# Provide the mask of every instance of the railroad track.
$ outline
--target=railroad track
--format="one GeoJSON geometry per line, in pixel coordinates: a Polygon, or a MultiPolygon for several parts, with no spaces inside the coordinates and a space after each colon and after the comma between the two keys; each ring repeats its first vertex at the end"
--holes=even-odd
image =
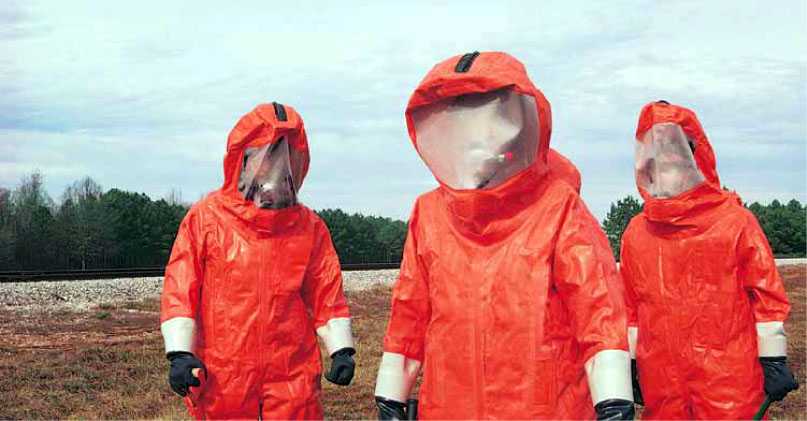
{"type": "MultiPolygon", "coordinates": [[[[0,283],[17,282],[26,282],[70,280],[108,279],[121,278],[150,277],[163,276],[165,268],[161,266],[153,267],[111,269],[69,270],[38,270],[16,271],[0,271],[0,283]]],[[[358,264],[342,264],[342,271],[357,271],[391,269],[398,269],[401,263],[360,263],[358,264]]]]}
{"type": "MultiPolygon", "coordinates": [[[[120,278],[149,277],[163,276],[165,267],[152,267],[109,269],[69,270],[14,271],[0,271],[0,283],[17,282],[27,282],[69,280],[108,279],[120,278]]],[[[356,271],[394,269],[400,268],[400,263],[360,263],[356,264],[342,264],[342,271],[356,271]]],[[[776,259],[777,265],[806,264],[807,259],[801,258],[789,258],[785,259],[776,259]]]]}

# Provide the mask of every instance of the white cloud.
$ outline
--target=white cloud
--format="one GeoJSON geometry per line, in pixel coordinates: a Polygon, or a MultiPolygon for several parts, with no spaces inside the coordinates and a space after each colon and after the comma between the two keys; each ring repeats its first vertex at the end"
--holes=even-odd
{"type": "Polygon", "coordinates": [[[144,191],[158,197],[177,187],[191,200],[221,184],[221,158],[227,134],[239,116],[258,103],[275,100],[294,105],[304,116],[312,148],[312,167],[301,196],[314,207],[332,207],[405,218],[415,197],[435,184],[410,144],[402,115],[407,99],[419,81],[435,63],[449,56],[475,50],[505,50],[522,60],[553,106],[553,145],[577,163],[583,175],[583,195],[600,219],[612,201],[635,190],[632,175],[632,137],[640,107],[650,100],[665,98],[696,109],[715,147],[723,181],[743,194],[758,195],[765,191],[806,200],[805,143],[807,136],[807,79],[805,3],[773,8],[762,2],[611,2],[607,6],[581,2],[469,2],[455,3],[409,2],[405,4],[301,2],[297,4],[178,2],[97,3],[95,2],[10,2],[0,7],[0,152],[0,185],[14,185],[22,174],[41,168],[54,195],[76,178],[89,174],[105,186],[144,191]]]}

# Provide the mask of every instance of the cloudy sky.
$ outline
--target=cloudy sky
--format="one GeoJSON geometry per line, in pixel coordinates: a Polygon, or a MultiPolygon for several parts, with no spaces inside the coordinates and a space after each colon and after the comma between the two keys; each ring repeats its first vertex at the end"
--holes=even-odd
{"type": "Polygon", "coordinates": [[[258,103],[276,101],[296,106],[305,119],[312,152],[312,167],[302,192],[304,202],[315,208],[333,207],[405,219],[416,196],[437,185],[410,145],[402,113],[409,95],[433,64],[452,55],[478,50],[505,50],[524,62],[533,80],[552,103],[554,122],[552,145],[575,162],[583,175],[583,196],[596,216],[603,218],[611,201],[636,191],[632,173],[633,133],[641,105],[662,98],[695,109],[715,148],[722,181],[748,201],[797,198],[806,201],[807,79],[807,7],[805,2],[698,2],[533,2],[399,2],[395,5],[376,2],[277,2],[55,1],[3,1],[0,5],[0,186],[14,188],[22,176],[37,169],[45,174],[47,189],[56,200],[66,185],[87,174],[107,188],[117,187],[163,198],[172,189],[180,189],[186,201],[194,201],[223,182],[221,162],[227,135],[237,119],[258,103]]]}

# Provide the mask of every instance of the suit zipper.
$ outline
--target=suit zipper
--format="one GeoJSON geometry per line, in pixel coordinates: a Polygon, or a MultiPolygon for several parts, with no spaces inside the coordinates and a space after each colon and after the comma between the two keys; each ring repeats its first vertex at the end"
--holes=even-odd
{"type": "MultiPolygon", "coordinates": [[[[259,408],[263,408],[263,388],[266,382],[266,364],[264,360],[264,353],[260,351],[265,348],[264,343],[265,339],[265,322],[266,316],[265,301],[266,275],[265,271],[266,251],[259,232],[258,235],[259,253],[259,261],[258,278],[256,284],[258,291],[258,336],[256,353],[258,353],[257,357],[258,365],[260,368],[260,380],[261,378],[260,391],[259,408]]],[[[259,411],[259,418],[261,414],[259,411]]]]}

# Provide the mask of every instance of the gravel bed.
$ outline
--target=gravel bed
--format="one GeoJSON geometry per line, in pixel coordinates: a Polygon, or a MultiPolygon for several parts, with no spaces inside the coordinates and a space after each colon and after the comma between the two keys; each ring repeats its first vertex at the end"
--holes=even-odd
{"type": "MultiPolygon", "coordinates": [[[[136,301],[159,296],[162,288],[162,277],[145,277],[96,280],[27,282],[19,283],[0,283],[0,310],[43,311],[53,311],[66,310],[81,311],[93,308],[101,304],[111,304],[132,301],[136,301]]],[[[369,289],[377,285],[391,286],[397,278],[398,269],[391,270],[359,271],[343,271],[344,289],[350,291],[369,289]]],[[[777,264],[781,266],[806,263],[807,259],[777,259],[777,264]]]]}
{"type": "Polygon", "coordinates": [[[785,259],[776,259],[776,262],[778,266],[800,265],[806,264],[807,262],[807,258],[789,258],[785,259]]]}
{"type": "MultiPolygon", "coordinates": [[[[93,280],[4,283],[0,284],[0,309],[28,311],[86,310],[102,304],[110,304],[131,301],[136,301],[159,296],[162,289],[163,277],[142,277],[140,278],[128,278],[93,280]]],[[[357,271],[343,272],[344,290],[349,291],[368,289],[378,285],[392,285],[397,278],[398,270],[357,271]]]]}
{"type": "Polygon", "coordinates": [[[392,286],[397,279],[399,271],[398,269],[384,269],[386,270],[362,271],[349,271],[343,272],[343,288],[347,291],[353,291],[369,289],[377,285],[392,286]]]}

